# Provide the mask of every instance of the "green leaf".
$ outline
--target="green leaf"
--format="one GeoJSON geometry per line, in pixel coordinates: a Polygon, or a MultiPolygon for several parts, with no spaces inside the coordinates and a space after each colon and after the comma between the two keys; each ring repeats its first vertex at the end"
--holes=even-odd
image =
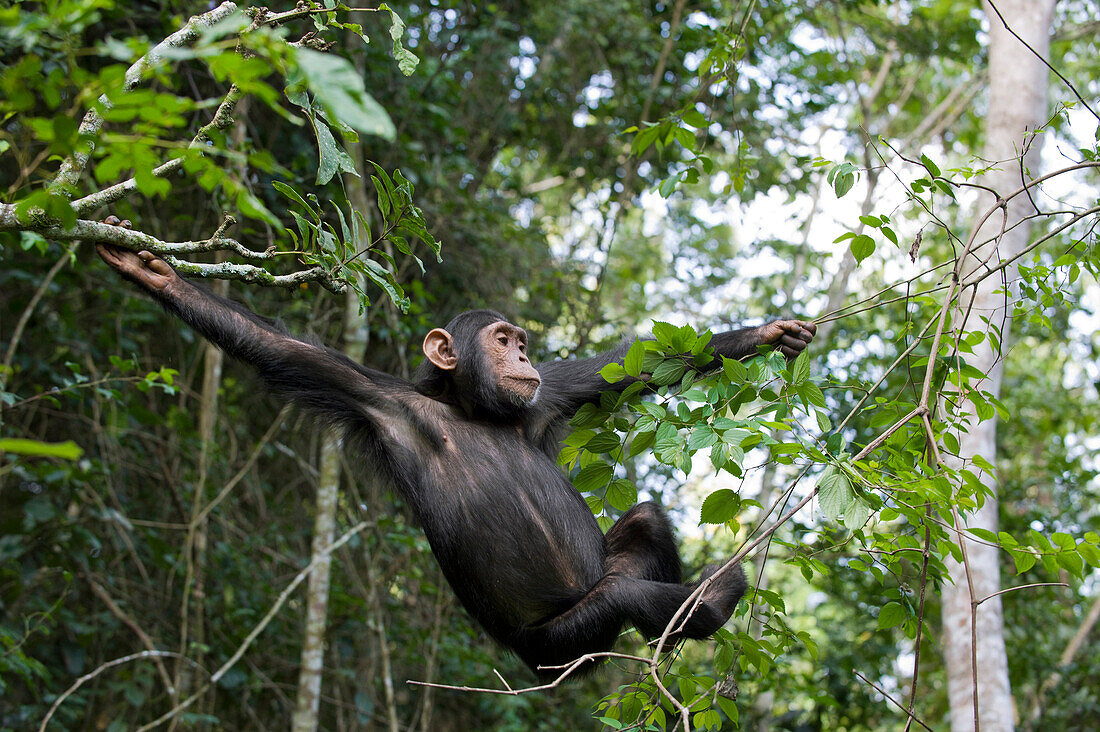
{"type": "Polygon", "coordinates": [[[640,377],[645,351],[644,346],[640,340],[635,340],[629,349],[624,358],[623,366],[626,374],[633,377],[640,377]]]}
{"type": "Polygon", "coordinates": [[[719,438],[716,432],[708,425],[704,424],[700,424],[693,429],[688,439],[687,445],[689,450],[697,450],[710,447],[714,445],[718,442],[719,438]]]}
{"type": "Polygon", "coordinates": [[[740,507],[740,499],[737,493],[730,489],[720,489],[713,492],[704,500],[701,510],[700,523],[715,524],[722,524],[736,517],[740,507]]]}
{"type": "Polygon", "coordinates": [[[694,108],[690,108],[681,113],[681,119],[687,124],[698,129],[702,129],[708,126],[708,123],[703,114],[694,108]]]}
{"type": "Polygon", "coordinates": [[[861,263],[875,251],[875,243],[873,238],[864,234],[854,237],[851,241],[850,248],[858,263],[861,263]]]}
{"type": "Polygon", "coordinates": [[[656,433],[655,442],[655,449],[660,459],[667,462],[676,458],[682,451],[684,447],[684,442],[680,437],[677,428],[671,423],[666,422],[661,424],[656,433]]]}
{"type": "Polygon", "coordinates": [[[792,374],[792,384],[799,385],[807,381],[810,374],[809,350],[803,350],[796,358],[791,368],[792,374]]]}
{"type": "Polygon", "coordinates": [[[246,187],[242,186],[237,191],[236,200],[236,204],[240,213],[251,218],[264,221],[273,225],[278,225],[282,222],[265,206],[261,200],[254,195],[246,187]]]}
{"type": "Polygon", "coordinates": [[[975,527],[968,527],[966,531],[983,540],[995,544],[999,544],[1000,540],[997,533],[989,530],[975,527]]]}
{"type": "Polygon", "coordinates": [[[624,479],[615,479],[608,488],[606,494],[606,499],[609,504],[616,509],[625,511],[634,505],[637,501],[638,496],[636,487],[631,481],[624,479]]]}
{"type": "Polygon", "coordinates": [[[693,387],[679,394],[681,398],[688,401],[699,402],[707,402],[707,393],[702,389],[697,387],[693,387]]]}
{"type": "Polygon", "coordinates": [[[870,508],[868,504],[858,496],[854,495],[852,501],[845,511],[843,519],[844,526],[853,531],[857,530],[865,524],[870,515],[870,508]]]}
{"type": "Polygon", "coordinates": [[[1014,552],[1012,555],[1015,563],[1018,575],[1028,571],[1036,564],[1037,559],[1036,555],[1030,552],[1025,552],[1014,552]]]}
{"type": "Polygon", "coordinates": [[[878,629],[886,629],[894,627],[905,621],[906,616],[906,612],[903,606],[896,602],[889,602],[880,609],[878,620],[878,629]]]}
{"type": "Polygon", "coordinates": [[[941,172],[937,165],[926,155],[922,153],[920,157],[921,162],[931,174],[934,177],[941,177],[941,172]]]}
{"type": "Polygon", "coordinates": [[[84,450],[71,440],[60,443],[49,443],[36,440],[17,438],[0,439],[0,453],[6,452],[35,457],[52,457],[70,460],[80,459],[84,450]]]}
{"type": "Polygon", "coordinates": [[[1078,547],[1078,551],[1083,559],[1088,562],[1091,566],[1100,568],[1100,550],[1098,550],[1096,546],[1088,543],[1083,543],[1078,547]]]}
{"type": "Polygon", "coordinates": [[[833,182],[833,186],[837,197],[840,198],[850,191],[854,184],[856,179],[854,174],[850,173],[842,173],[837,175],[833,182]]]}
{"type": "Polygon", "coordinates": [[[674,193],[677,186],[680,182],[681,178],[681,174],[675,174],[662,180],[658,188],[658,191],[662,198],[669,198],[674,193]]]}
{"type": "Polygon", "coordinates": [[[735,383],[743,383],[748,377],[748,372],[747,368],[744,364],[737,360],[723,357],[723,371],[726,378],[735,383]]]}
{"type": "Polygon", "coordinates": [[[655,443],[656,435],[656,431],[648,431],[636,434],[632,439],[630,443],[630,447],[628,453],[628,457],[633,457],[645,451],[655,443]]]}
{"type": "Polygon", "coordinates": [[[691,131],[682,127],[676,127],[674,130],[674,136],[677,142],[687,150],[694,151],[696,146],[696,135],[691,131]]]}
{"type": "Polygon", "coordinates": [[[823,472],[817,482],[819,492],[818,497],[820,507],[823,514],[828,519],[835,520],[844,515],[855,500],[855,496],[847,476],[843,471],[835,466],[830,465],[823,472]]]}
{"type": "Polygon", "coordinates": [[[654,143],[660,133],[660,127],[657,125],[652,125],[637,133],[631,143],[631,154],[638,156],[654,143]]]}
{"type": "Polygon", "coordinates": [[[332,118],[366,134],[376,135],[391,141],[395,139],[396,129],[388,114],[365,90],[362,77],[346,59],[332,54],[324,53],[305,48],[297,48],[295,54],[298,69],[317,100],[321,103],[332,118]]]}
{"type": "Polygon", "coordinates": [[[1079,578],[1083,578],[1084,563],[1080,554],[1072,551],[1061,552],[1056,556],[1058,564],[1075,576],[1079,578]]]}
{"type": "Polygon", "coordinates": [[[615,363],[610,363],[603,367],[599,372],[602,377],[609,383],[616,383],[622,380],[626,376],[626,372],[621,364],[615,363]]]}
{"type": "Polygon", "coordinates": [[[337,171],[352,174],[359,177],[354,162],[344,149],[337,144],[328,126],[318,118],[310,117],[315,131],[319,154],[319,161],[316,181],[317,185],[325,185],[330,181],[337,171]]]}
{"type": "Polygon", "coordinates": [[[305,201],[305,199],[292,187],[280,181],[273,181],[272,185],[285,196],[298,204],[303,208],[318,217],[319,213],[314,211],[313,207],[305,201]]]}
{"type": "Polygon", "coordinates": [[[657,368],[653,370],[651,379],[652,383],[658,386],[666,386],[674,383],[680,380],[686,369],[684,362],[678,358],[671,358],[663,361],[657,368]]]}
{"type": "Polygon", "coordinates": [[[605,453],[610,452],[620,447],[620,440],[618,435],[613,432],[601,432],[590,439],[584,446],[585,449],[595,453],[605,453]]]}
{"type": "Polygon", "coordinates": [[[589,465],[581,470],[577,475],[573,482],[578,491],[585,492],[590,492],[600,488],[607,484],[611,479],[613,475],[613,468],[609,465],[601,462],[589,465]]]}
{"type": "Polygon", "coordinates": [[[678,332],[678,328],[666,322],[658,321],[654,321],[652,331],[654,337],[659,344],[667,347],[672,348],[678,332]]]}
{"type": "Polygon", "coordinates": [[[419,58],[402,45],[401,40],[406,26],[397,13],[383,3],[378,9],[382,11],[389,11],[391,18],[391,26],[389,32],[393,43],[392,52],[402,74],[408,77],[412,74],[419,63],[419,58]]]}

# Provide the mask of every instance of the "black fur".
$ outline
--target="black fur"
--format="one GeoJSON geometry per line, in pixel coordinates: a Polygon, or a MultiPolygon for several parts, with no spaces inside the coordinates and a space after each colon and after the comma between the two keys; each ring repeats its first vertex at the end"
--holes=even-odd
{"type": "MultiPolygon", "coordinates": [[[[182,281],[163,292],[152,292],[173,313],[236,358],[254,366],[272,391],[345,428],[363,455],[366,469],[383,472],[410,503],[450,584],[466,608],[497,641],[513,650],[543,678],[557,674],[538,667],[566,663],[584,654],[609,650],[626,622],[648,637],[658,637],[696,585],[682,584],[679,558],[670,524],[660,508],[649,502],[633,507],[603,536],[586,503],[555,464],[559,436],[577,407],[625,384],[609,385],[597,373],[604,365],[623,358],[627,345],[595,358],[547,363],[537,367],[543,380],[537,400],[525,407],[496,404],[476,336],[484,326],[505,318],[492,310],[464,313],[447,325],[459,354],[458,378],[427,363],[412,383],[356,364],[337,351],[290,337],[280,326],[240,306],[182,281]]],[[[713,582],[676,637],[704,638],[723,626],[746,589],[738,566],[713,582]]],[[[719,354],[739,358],[757,352],[751,328],[715,336],[712,342],[719,354]]]]}

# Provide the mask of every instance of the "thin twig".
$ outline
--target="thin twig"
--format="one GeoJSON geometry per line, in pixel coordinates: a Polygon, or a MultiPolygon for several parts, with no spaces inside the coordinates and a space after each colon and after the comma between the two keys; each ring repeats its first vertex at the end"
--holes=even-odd
{"type": "Polygon", "coordinates": [[[8,344],[0,370],[0,380],[4,379],[2,375],[9,371],[24,330],[31,316],[50,285],[66,263],[70,261],[78,245],[75,244],[65,250],[61,256],[50,269],[21,313],[8,344]]]}
{"type": "MultiPolygon", "coordinates": [[[[904,706],[879,686],[857,671],[853,671],[855,675],[881,694],[889,701],[900,709],[906,711],[904,706]]],[[[906,712],[910,714],[910,719],[915,721],[930,732],[933,732],[931,728],[921,720],[912,715],[911,712],[906,712]]]]}
{"type": "Polygon", "coordinates": [[[48,723],[62,702],[78,690],[83,684],[99,675],[110,668],[136,660],[147,658],[153,658],[174,657],[186,659],[174,652],[155,650],[145,650],[106,662],[87,674],[81,677],[54,701],[44,718],[39,727],[39,732],[44,732],[48,723]]]}
{"type": "Polygon", "coordinates": [[[610,658],[617,658],[649,665],[651,658],[613,652],[599,652],[582,655],[567,664],[547,666],[540,666],[540,669],[553,670],[562,669],[562,673],[551,682],[531,687],[513,688],[497,674],[506,688],[500,689],[443,684],[412,680],[406,681],[408,685],[456,691],[511,696],[516,696],[556,688],[578,669],[585,664],[591,661],[610,658]]]}
{"type": "MultiPolygon", "coordinates": [[[[930,559],[930,553],[931,533],[929,525],[925,522],[925,538],[922,553],[922,565],[920,583],[920,593],[918,607],[917,626],[914,644],[914,654],[913,675],[911,685],[909,702],[905,710],[908,716],[904,732],[909,732],[913,721],[917,721],[914,712],[920,663],[920,650],[923,634],[927,580],[927,571],[930,559]]],[[[930,515],[932,509],[930,503],[926,503],[926,515],[930,515]]]]}
{"type": "Polygon", "coordinates": [[[1011,587],[997,591],[986,596],[977,601],[974,605],[979,605],[987,600],[1010,592],[1039,587],[1069,587],[1068,583],[1058,582],[1049,582],[1047,583],[1035,583],[1024,585],[1011,587]]]}
{"type": "Polygon", "coordinates": [[[266,432],[256,444],[250,456],[236,473],[213,499],[205,505],[190,523],[190,527],[195,527],[203,521],[209,514],[232,490],[254,465],[263,449],[271,440],[278,429],[282,424],[286,414],[290,411],[290,407],[286,406],[278,414],[266,432]]]}
{"type": "Polygon", "coordinates": [[[1045,55],[1039,53],[1012,29],[992,0],[985,0],[994,11],[1000,20],[1005,29],[1023,45],[1027,48],[1029,52],[1059,78],[1063,83],[1077,98],[1086,109],[1100,122],[1100,116],[1088,103],[1073,84],[1060,72],[1055,67],[1050,64],[1045,55]]]}
{"type": "Polygon", "coordinates": [[[285,589],[281,592],[276,601],[257,625],[249,633],[241,644],[228,660],[211,675],[208,681],[195,693],[156,719],[138,728],[137,732],[143,732],[153,728],[173,718],[200,698],[212,685],[216,683],[238,662],[254,641],[270,623],[299,584],[307,578],[321,558],[329,555],[369,525],[369,522],[363,521],[347,531],[335,542],[313,558],[309,565],[299,572],[285,589]]]}
{"type": "Polygon", "coordinates": [[[89,575],[88,581],[93,591],[104,603],[113,615],[129,627],[138,636],[146,650],[159,654],[154,656],[155,664],[167,692],[172,697],[175,693],[174,685],[152,639],[134,619],[125,613],[105,589],[89,575]]]}

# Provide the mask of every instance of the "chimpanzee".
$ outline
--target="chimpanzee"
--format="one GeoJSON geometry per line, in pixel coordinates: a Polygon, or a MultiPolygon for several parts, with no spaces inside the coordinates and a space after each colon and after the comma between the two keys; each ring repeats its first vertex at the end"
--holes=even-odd
{"type": "MultiPolygon", "coordinates": [[[[555,463],[560,437],[570,417],[585,403],[596,401],[602,391],[624,389],[625,383],[610,385],[599,375],[600,368],[625,356],[625,345],[597,357],[532,365],[528,357],[527,334],[496,311],[469,311],[427,334],[422,345],[426,358],[413,383],[360,365],[335,350],[294,339],[276,323],[185,281],[165,261],[146,251],[137,253],[99,244],[98,253],[110,265],[231,356],[253,365],[272,392],[344,427],[368,469],[385,475],[410,504],[446,577],[461,602],[495,640],[514,651],[543,679],[557,673],[540,667],[565,664],[585,654],[610,650],[625,623],[632,623],[646,638],[657,638],[697,584],[684,584],[672,527],[662,510],[651,501],[635,505],[603,535],[587,504],[555,463]]],[[[768,344],[793,358],[811,342],[817,326],[794,319],[715,335],[711,343],[718,355],[744,359],[768,344]]],[[[703,638],[715,633],[731,615],[747,586],[738,566],[714,579],[675,637],[703,638]]],[[[113,215],[105,223],[121,224],[113,215]]]]}

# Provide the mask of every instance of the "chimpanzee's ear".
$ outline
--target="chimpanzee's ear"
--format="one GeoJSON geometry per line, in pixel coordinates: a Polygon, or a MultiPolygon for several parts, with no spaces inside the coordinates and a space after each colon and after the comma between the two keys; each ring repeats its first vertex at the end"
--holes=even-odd
{"type": "Polygon", "coordinates": [[[452,337],[445,329],[435,328],[426,335],[423,344],[423,351],[428,360],[440,369],[447,370],[455,370],[457,363],[457,358],[452,337]]]}

